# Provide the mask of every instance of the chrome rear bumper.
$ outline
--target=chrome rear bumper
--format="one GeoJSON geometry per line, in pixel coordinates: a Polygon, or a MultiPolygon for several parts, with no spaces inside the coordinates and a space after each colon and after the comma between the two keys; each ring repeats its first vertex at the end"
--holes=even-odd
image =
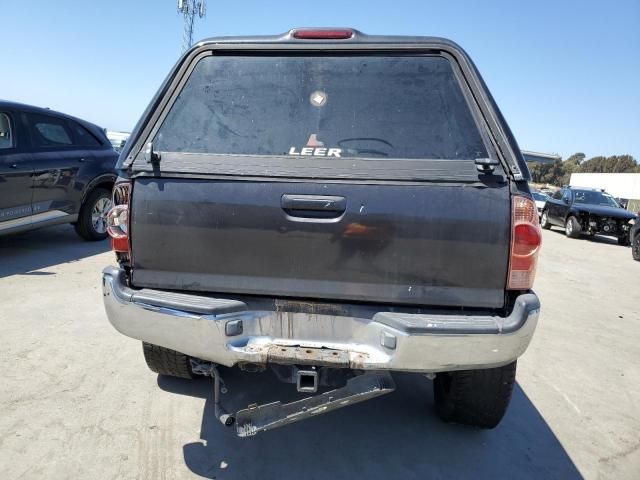
{"type": "Polygon", "coordinates": [[[193,313],[199,309],[184,294],[154,305],[148,291],[131,289],[125,285],[123,271],[109,266],[103,272],[103,290],[105,309],[110,322],[120,332],[126,336],[172,349],[194,357],[227,366],[243,363],[263,363],[306,364],[369,370],[388,370],[422,372],[434,372],[499,366],[512,362],[526,350],[536,326],[541,305],[535,293],[520,294],[510,316],[446,314],[408,314],[382,311],[369,318],[286,312],[248,310],[241,301],[216,299],[212,310],[222,313],[193,313]],[[190,311],[176,307],[183,301],[190,311]]]}

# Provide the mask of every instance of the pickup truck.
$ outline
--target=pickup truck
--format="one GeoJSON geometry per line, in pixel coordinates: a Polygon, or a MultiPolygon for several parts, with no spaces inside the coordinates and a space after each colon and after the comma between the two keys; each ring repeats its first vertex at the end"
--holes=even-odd
{"type": "Polygon", "coordinates": [[[353,29],[296,29],[279,36],[213,38],[198,43],[179,60],[147,108],[121,154],[108,227],[119,265],[103,270],[104,303],[110,323],[123,334],[142,341],[146,363],[157,374],[188,378],[206,374],[213,378],[215,413],[224,425],[235,425],[238,436],[247,436],[390,392],[395,388],[391,372],[414,372],[416,382],[434,380],[435,410],[444,421],[493,429],[506,412],[515,380],[517,358],[526,350],[536,327],[541,304],[532,289],[541,237],[536,207],[528,186],[529,174],[518,145],[470,58],[455,42],[433,37],[369,36],[353,29]],[[255,372],[268,368],[308,396],[290,403],[275,402],[228,413],[220,397],[225,389],[220,366],[255,372]]]}

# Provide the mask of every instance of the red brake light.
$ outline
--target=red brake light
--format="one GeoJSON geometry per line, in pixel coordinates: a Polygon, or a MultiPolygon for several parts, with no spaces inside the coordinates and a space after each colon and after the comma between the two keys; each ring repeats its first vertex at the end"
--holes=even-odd
{"type": "Polygon", "coordinates": [[[297,39],[350,39],[353,35],[353,31],[349,29],[304,29],[300,30],[294,30],[293,37],[297,39]]]}
{"type": "Polygon", "coordinates": [[[532,224],[528,223],[521,223],[514,226],[514,237],[516,240],[513,245],[513,255],[526,256],[535,252],[541,243],[541,238],[540,229],[532,224]]]}
{"type": "Polygon", "coordinates": [[[512,204],[512,239],[507,288],[514,290],[524,290],[532,288],[535,276],[538,255],[542,239],[535,202],[530,198],[522,196],[514,196],[512,204]]]}
{"type": "Polygon", "coordinates": [[[128,236],[129,212],[130,183],[126,182],[115,184],[113,191],[113,206],[107,216],[107,231],[112,240],[112,249],[116,252],[125,253],[129,253],[129,240],[128,236]]]}

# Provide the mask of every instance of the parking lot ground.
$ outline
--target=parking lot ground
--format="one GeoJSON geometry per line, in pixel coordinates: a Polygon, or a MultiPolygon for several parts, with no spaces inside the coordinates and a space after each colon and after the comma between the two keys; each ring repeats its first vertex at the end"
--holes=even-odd
{"type": "MultiPolygon", "coordinates": [[[[390,395],[248,439],[239,439],[214,419],[211,382],[204,380],[190,382],[156,377],[144,365],[140,343],[119,335],[108,323],[103,310],[100,286],[100,269],[115,262],[107,243],[85,243],[77,238],[71,227],[63,226],[0,239],[0,319],[2,346],[0,353],[0,479],[71,478],[75,479],[192,478],[250,479],[405,478],[640,478],[640,263],[632,261],[630,251],[609,240],[570,240],[559,231],[545,232],[536,288],[543,304],[539,326],[528,352],[519,360],[518,382],[509,412],[496,430],[482,431],[441,423],[432,411],[431,383],[420,375],[396,375],[398,390],[390,395]]],[[[283,384],[271,385],[269,373],[257,374],[226,371],[230,392],[245,392],[236,400],[240,404],[279,399],[293,388],[283,384]]]]}

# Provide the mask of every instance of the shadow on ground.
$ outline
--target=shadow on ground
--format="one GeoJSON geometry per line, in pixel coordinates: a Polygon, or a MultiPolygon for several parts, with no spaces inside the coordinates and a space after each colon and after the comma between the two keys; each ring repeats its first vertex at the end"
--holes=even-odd
{"type": "MultiPolygon", "coordinates": [[[[401,478],[554,478],[573,479],[582,477],[554,434],[520,387],[516,386],[510,408],[502,423],[493,431],[484,431],[441,423],[432,411],[432,383],[422,376],[407,374],[396,374],[397,389],[394,393],[282,428],[244,439],[236,437],[233,429],[224,426],[215,418],[213,410],[212,384],[210,380],[189,381],[163,377],[158,378],[159,387],[168,392],[206,399],[201,428],[201,441],[185,445],[183,450],[185,463],[192,472],[206,478],[231,479],[296,479],[357,478],[378,479],[401,478]]],[[[281,399],[294,388],[290,385],[276,383],[271,373],[251,374],[232,369],[221,372],[234,399],[234,404],[224,403],[230,410],[281,399]]]]}
{"type": "Polygon", "coordinates": [[[25,275],[53,275],[54,273],[36,271],[54,265],[74,261],[108,251],[110,247],[109,241],[88,242],[79,237],[71,225],[62,225],[41,229],[19,234],[0,236],[0,278],[18,274],[25,275]]]}

